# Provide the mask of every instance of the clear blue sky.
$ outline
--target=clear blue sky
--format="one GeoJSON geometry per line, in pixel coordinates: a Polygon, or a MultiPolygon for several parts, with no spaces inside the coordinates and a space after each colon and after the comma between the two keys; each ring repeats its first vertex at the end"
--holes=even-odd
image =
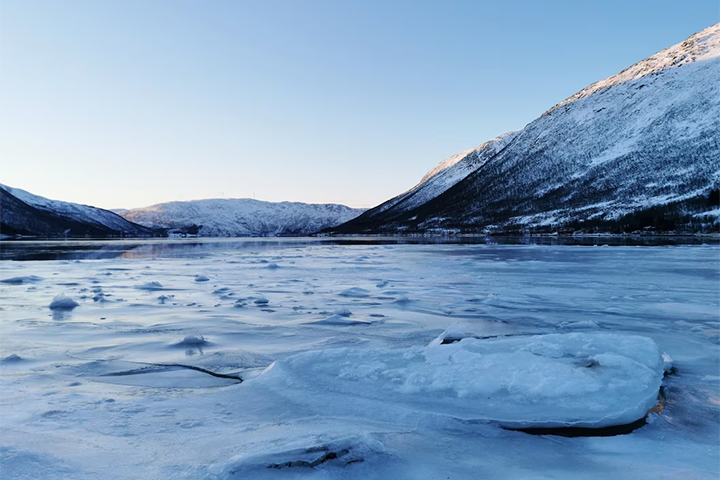
{"type": "Polygon", "coordinates": [[[109,208],[138,207],[166,201],[224,197],[252,197],[272,201],[336,202],[361,207],[371,207],[413,186],[424,173],[446,157],[508,131],[519,129],[556,103],[589,84],[610,75],[718,21],[717,0],[578,1],[452,1],[234,0],[230,1],[136,0],[1,0],[0,13],[0,182],[48,197],[109,208]]]}

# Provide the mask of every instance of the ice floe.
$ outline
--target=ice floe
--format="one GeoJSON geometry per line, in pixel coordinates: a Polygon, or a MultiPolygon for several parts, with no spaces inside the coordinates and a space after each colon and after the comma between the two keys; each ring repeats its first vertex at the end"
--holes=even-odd
{"type": "Polygon", "coordinates": [[[595,428],[630,423],[643,418],[656,403],[663,375],[663,358],[657,346],[650,338],[630,335],[570,333],[488,339],[465,338],[455,343],[416,348],[373,350],[338,349],[303,352],[276,363],[253,382],[288,389],[324,390],[386,402],[403,402],[417,409],[468,419],[490,421],[509,427],[557,427],[566,426],[595,428]]]}

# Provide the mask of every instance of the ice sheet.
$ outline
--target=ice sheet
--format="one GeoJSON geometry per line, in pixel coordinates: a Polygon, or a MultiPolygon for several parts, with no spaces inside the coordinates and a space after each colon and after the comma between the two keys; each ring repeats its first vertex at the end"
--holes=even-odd
{"type": "Polygon", "coordinates": [[[634,247],[596,248],[592,246],[382,244],[289,239],[260,242],[255,240],[164,242],[126,248],[124,242],[98,242],[65,249],[61,245],[37,244],[39,252],[64,252],[58,260],[1,262],[0,278],[24,280],[0,283],[0,462],[3,478],[580,478],[717,478],[719,473],[720,359],[720,270],[718,246],[634,247]],[[521,425],[603,425],[635,419],[654,404],[661,384],[665,399],[661,410],[648,416],[649,423],[627,435],[597,438],[537,436],[501,428],[521,425]],[[48,306],[60,291],[81,305],[73,310],[48,310],[48,306]]]}

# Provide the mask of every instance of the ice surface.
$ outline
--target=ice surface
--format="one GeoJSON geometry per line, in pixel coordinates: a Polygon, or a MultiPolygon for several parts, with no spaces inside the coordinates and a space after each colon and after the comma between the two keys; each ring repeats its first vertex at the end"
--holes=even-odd
{"type": "MultiPolygon", "coordinates": [[[[718,246],[666,246],[452,245],[354,239],[162,240],[140,244],[122,241],[12,243],[12,248],[56,255],[58,260],[2,261],[3,278],[40,276],[44,280],[27,284],[0,283],[0,458],[1,478],[94,479],[384,478],[403,479],[469,478],[716,479],[720,473],[720,373],[720,270],[718,246]],[[645,425],[624,436],[568,438],[532,435],[502,428],[532,425],[609,425],[642,417],[655,403],[661,385],[665,399],[645,425]],[[49,311],[47,307],[59,291],[79,301],[81,308],[49,311]],[[350,287],[366,290],[361,297],[338,295],[350,287]],[[192,281],[201,272],[212,283],[192,281]],[[269,262],[288,267],[268,271],[269,262]]],[[[597,245],[612,243],[612,239],[598,238],[597,245]]]]}

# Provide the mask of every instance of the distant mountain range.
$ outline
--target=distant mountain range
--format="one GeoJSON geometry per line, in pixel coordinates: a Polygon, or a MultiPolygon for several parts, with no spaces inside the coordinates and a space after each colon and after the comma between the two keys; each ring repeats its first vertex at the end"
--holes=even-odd
{"type": "Polygon", "coordinates": [[[555,106],[519,131],[509,133],[445,160],[432,170],[412,189],[327,232],[336,234],[427,233],[504,233],[655,230],[693,232],[718,230],[720,177],[720,24],[715,25],[618,73],[589,86],[555,106]]]}
{"type": "Polygon", "coordinates": [[[139,209],[111,211],[84,205],[47,199],[16,188],[0,185],[0,234],[8,236],[69,237],[128,237],[163,236],[176,233],[204,236],[256,236],[307,235],[349,220],[365,211],[335,204],[276,203],[247,199],[217,199],[166,203],[139,209]]]}
{"type": "Polygon", "coordinates": [[[220,237],[309,235],[325,228],[332,227],[349,220],[361,214],[365,209],[354,209],[340,204],[310,204],[294,202],[268,202],[251,199],[208,199],[202,200],[164,203],[143,208],[118,211],[125,219],[148,227],[159,227],[182,232],[193,231],[201,236],[220,237]]]}
{"type": "Polygon", "coordinates": [[[133,223],[110,211],[90,206],[47,199],[17,188],[0,185],[0,233],[4,236],[14,236],[18,235],[48,237],[107,237],[130,236],[137,237],[158,235],[162,232],[133,223]]]}

